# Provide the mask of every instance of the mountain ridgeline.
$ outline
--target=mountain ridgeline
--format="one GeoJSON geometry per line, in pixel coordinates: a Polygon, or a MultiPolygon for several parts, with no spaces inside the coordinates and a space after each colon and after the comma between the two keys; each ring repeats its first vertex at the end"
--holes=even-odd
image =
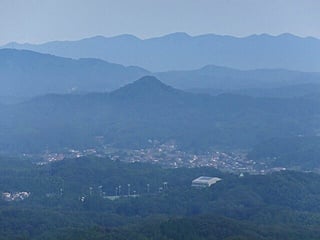
{"type": "Polygon", "coordinates": [[[51,42],[38,45],[10,43],[0,50],[0,209],[1,239],[50,239],[175,240],[242,240],[246,239],[265,240],[320,239],[320,187],[320,64],[320,40],[313,38],[302,38],[287,34],[272,36],[264,34],[240,38],[210,34],[192,37],[184,33],[176,33],[161,37],[143,40],[130,35],[123,35],[111,38],[97,37],[77,41],[51,42]],[[219,177],[219,182],[202,188],[194,187],[194,180],[200,176],[219,177]]]}
{"type": "Polygon", "coordinates": [[[184,89],[189,91],[207,93],[215,95],[223,93],[231,93],[254,96],[275,97],[290,97],[310,95],[320,93],[320,73],[312,73],[295,71],[291,71],[280,69],[267,69],[245,70],[240,70],[209,65],[197,70],[185,71],[173,71],[158,73],[155,74],[160,80],[170,85],[180,89],[184,89]]]}
{"type": "Polygon", "coordinates": [[[129,79],[136,79],[148,74],[148,71],[138,67],[125,67],[121,65],[109,63],[101,60],[88,58],[76,60],[68,58],[64,58],[46,54],[42,54],[25,50],[2,49],[0,52],[0,75],[1,85],[0,96],[23,97],[31,97],[51,93],[69,93],[76,92],[109,91],[117,88],[130,82],[129,79]]]}
{"type": "Polygon", "coordinates": [[[304,71],[320,71],[319,63],[320,61],[320,40],[313,38],[303,38],[288,34],[284,34],[277,36],[273,36],[265,34],[239,38],[230,36],[224,36],[211,34],[196,36],[191,36],[185,33],[174,33],[165,36],[147,39],[143,40],[131,35],[122,35],[108,38],[100,36],[84,39],[77,41],[58,41],[50,42],[38,45],[27,44],[10,43],[2,47],[9,48],[24,49],[66,57],[75,58],[97,58],[129,66],[140,66],[155,72],[181,69],[187,70],[200,68],[209,64],[242,69],[273,68],[279,68],[304,71]]]}
{"type": "Polygon", "coordinates": [[[63,94],[70,93],[80,93],[112,91],[134,81],[134,80],[150,74],[155,76],[165,83],[176,88],[196,92],[202,92],[215,95],[223,93],[231,93],[254,96],[277,97],[294,97],[308,95],[315,95],[320,94],[320,73],[309,73],[305,72],[271,69],[250,70],[246,71],[210,65],[201,68],[197,70],[185,71],[175,71],[152,73],[144,69],[137,67],[125,67],[122,65],[109,63],[102,60],[88,58],[75,60],[75,59],[59,57],[47,54],[43,54],[25,50],[0,49],[0,78],[2,86],[0,90],[0,102],[14,102],[15,98],[20,101],[27,97],[31,97],[53,93],[63,94]]]}
{"type": "Polygon", "coordinates": [[[52,94],[34,98],[23,103],[0,106],[1,117],[0,122],[0,146],[2,151],[37,151],[45,149],[60,149],[66,147],[87,147],[96,145],[96,136],[102,136],[105,144],[127,148],[138,148],[147,146],[149,139],[156,139],[162,141],[175,140],[181,148],[192,151],[205,150],[216,147],[225,148],[239,148],[244,149],[251,148],[259,143],[272,138],[291,137],[300,135],[311,136],[317,135],[320,129],[319,120],[320,115],[319,98],[260,98],[230,94],[224,94],[216,96],[189,93],[176,89],[164,84],[154,77],[147,76],[110,93],[71,94],[63,95],[52,94]]]}

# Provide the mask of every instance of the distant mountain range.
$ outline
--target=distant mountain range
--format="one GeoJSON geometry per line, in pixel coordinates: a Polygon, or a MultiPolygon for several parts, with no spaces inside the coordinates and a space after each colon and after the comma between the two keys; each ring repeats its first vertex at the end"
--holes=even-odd
{"type": "Polygon", "coordinates": [[[124,148],[138,148],[148,146],[148,139],[156,139],[162,141],[175,140],[181,148],[188,150],[205,150],[212,147],[235,148],[251,148],[256,144],[272,138],[287,137],[294,137],[302,134],[312,136],[317,134],[320,128],[320,98],[311,99],[299,98],[280,99],[276,98],[259,98],[229,94],[215,96],[187,93],[164,84],[154,77],[145,77],[110,93],[101,93],[57,95],[45,95],[19,104],[7,105],[0,105],[0,151],[40,151],[46,148],[51,149],[59,149],[67,147],[77,148],[94,146],[98,144],[95,137],[103,136],[105,143],[124,148]]]}
{"type": "Polygon", "coordinates": [[[240,70],[210,65],[197,70],[185,71],[173,71],[158,73],[154,74],[162,81],[179,89],[210,89],[219,92],[227,92],[240,91],[244,92],[250,89],[252,91],[260,89],[269,90],[276,88],[282,88],[292,86],[314,84],[320,84],[320,73],[311,73],[278,69],[240,70]]]}
{"type": "Polygon", "coordinates": [[[96,59],[80,59],[78,60],[33,52],[28,50],[0,49],[0,79],[1,83],[0,94],[0,102],[15,102],[14,98],[29,97],[51,93],[71,93],[104,92],[114,90],[146,75],[154,75],[165,83],[176,88],[212,94],[233,93],[254,96],[271,96],[275,97],[290,96],[300,96],[311,94],[320,93],[320,73],[312,73],[283,70],[247,70],[247,71],[215,66],[210,65],[197,70],[187,71],[171,71],[159,73],[152,73],[147,70],[137,67],[127,67],[117,64],[109,63],[105,61],[96,59]]]}
{"type": "Polygon", "coordinates": [[[98,59],[82,59],[76,60],[68,58],[57,57],[52,55],[37,53],[32,51],[24,50],[2,49],[0,52],[0,79],[1,83],[0,96],[32,96],[53,93],[63,93],[100,91],[101,92],[114,90],[120,86],[127,84],[132,79],[136,79],[149,74],[149,72],[139,67],[125,67],[121,65],[109,63],[98,59]]]}
{"type": "Polygon", "coordinates": [[[37,45],[33,44],[28,44],[10,43],[2,47],[7,48],[26,49],[44,53],[49,53],[54,55],[72,58],[96,58],[128,66],[140,66],[154,72],[173,70],[188,70],[200,68],[206,65],[215,65],[241,69],[274,68],[279,68],[303,71],[320,71],[320,40],[315,38],[303,38],[288,34],[284,34],[277,36],[273,36],[265,34],[259,35],[254,35],[240,38],[236,37],[211,34],[196,36],[190,36],[185,33],[174,33],[165,36],[143,40],[131,35],[122,35],[114,37],[108,37],[98,36],[77,41],[55,41],[37,45]]]}

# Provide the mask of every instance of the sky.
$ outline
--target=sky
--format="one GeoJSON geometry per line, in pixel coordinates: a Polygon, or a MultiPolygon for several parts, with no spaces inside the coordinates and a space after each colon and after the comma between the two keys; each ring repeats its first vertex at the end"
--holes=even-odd
{"type": "Polygon", "coordinates": [[[159,36],[175,32],[185,32],[191,35],[197,35],[212,33],[224,35],[243,36],[265,33],[276,35],[283,33],[290,33],[300,36],[311,36],[320,38],[320,0],[315,0],[0,0],[0,45],[14,41],[21,43],[27,42],[32,43],[39,43],[56,40],[74,40],[98,35],[109,36],[124,34],[132,34],[142,38],[147,38],[159,36]]]}

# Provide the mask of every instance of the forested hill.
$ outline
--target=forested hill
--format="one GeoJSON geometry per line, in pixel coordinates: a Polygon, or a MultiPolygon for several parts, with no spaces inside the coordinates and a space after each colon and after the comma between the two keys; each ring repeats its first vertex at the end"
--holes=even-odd
{"type": "MultiPolygon", "coordinates": [[[[62,94],[71,93],[80,93],[112,91],[146,75],[150,75],[150,71],[137,67],[126,67],[122,65],[110,63],[102,60],[89,58],[81,59],[76,59],[66,58],[24,50],[6,49],[0,49],[0,79],[1,83],[0,96],[0,101],[16,102],[16,100],[22,100],[26,97],[32,97],[45,94],[56,93],[62,94]]],[[[314,73],[274,69],[241,70],[224,67],[220,67],[209,65],[195,70],[185,71],[180,71],[158,72],[152,74],[158,78],[164,83],[179,89],[190,90],[197,90],[201,92],[214,93],[237,93],[245,95],[258,96],[284,97],[289,96],[301,96],[320,93],[320,73],[314,73]]]]}
{"type": "Polygon", "coordinates": [[[137,79],[148,74],[148,71],[138,67],[125,67],[121,65],[109,63],[98,59],[92,59],[88,58],[75,60],[74,59],[59,57],[47,54],[42,54],[25,50],[0,49],[0,77],[1,83],[0,96],[25,97],[33,97],[37,95],[41,95],[51,93],[68,93],[77,92],[108,91],[113,90],[132,81],[131,79],[137,79]]]}
{"type": "Polygon", "coordinates": [[[262,159],[267,162],[274,166],[284,166],[288,167],[292,169],[301,170],[310,170],[310,169],[318,171],[320,170],[320,139],[319,135],[315,136],[301,136],[278,138],[272,138],[257,144],[249,154],[249,157],[258,161],[262,159]]]}
{"type": "Polygon", "coordinates": [[[280,240],[310,239],[314,240],[319,239],[320,209],[319,205],[320,191],[319,187],[320,178],[318,174],[284,171],[266,175],[245,175],[241,176],[220,172],[212,168],[188,168],[166,169],[153,165],[138,163],[125,163],[118,161],[112,161],[108,158],[87,158],[70,159],[43,165],[37,165],[25,160],[0,157],[0,191],[13,194],[23,192],[31,193],[26,199],[7,200],[3,195],[0,201],[0,224],[5,227],[0,229],[1,239],[91,239],[95,240],[110,239],[127,240],[131,239],[156,240],[179,239],[183,240],[212,239],[222,240],[237,239],[280,240]],[[219,177],[223,179],[209,188],[199,189],[191,187],[191,180],[202,175],[219,177]],[[135,193],[139,195],[128,197],[128,183],[132,194],[135,193]],[[119,197],[112,200],[106,196],[115,196],[119,197]],[[168,187],[163,188],[164,181],[168,187]],[[120,193],[119,186],[123,187],[120,193]]]}
{"type": "Polygon", "coordinates": [[[189,150],[204,150],[216,146],[234,148],[250,148],[262,141],[275,137],[287,137],[301,135],[316,135],[319,128],[319,116],[320,112],[318,98],[290,98],[286,99],[270,98],[259,98],[228,94],[213,96],[188,93],[169,87],[153,77],[146,77],[110,93],[94,93],[82,95],[45,95],[20,104],[2,106],[0,109],[2,118],[0,120],[0,142],[1,150],[38,151],[45,148],[56,149],[67,147],[82,147],[95,146],[95,136],[103,136],[105,143],[120,147],[136,148],[145,146],[150,138],[162,141],[175,140],[181,148],[189,150]]]}

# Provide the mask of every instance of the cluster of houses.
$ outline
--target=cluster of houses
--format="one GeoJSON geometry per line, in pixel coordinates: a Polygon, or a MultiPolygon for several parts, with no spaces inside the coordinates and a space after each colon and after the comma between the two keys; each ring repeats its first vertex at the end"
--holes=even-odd
{"type": "Polygon", "coordinates": [[[2,199],[6,201],[20,201],[24,200],[30,196],[30,192],[3,192],[2,195],[2,199]]]}

